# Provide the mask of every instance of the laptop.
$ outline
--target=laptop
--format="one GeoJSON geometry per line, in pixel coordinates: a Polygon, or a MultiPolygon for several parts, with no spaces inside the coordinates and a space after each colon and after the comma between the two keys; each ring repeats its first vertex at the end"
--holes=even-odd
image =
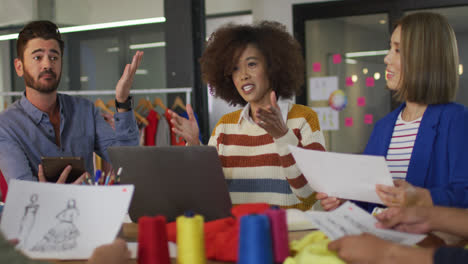
{"type": "Polygon", "coordinates": [[[113,168],[117,172],[121,167],[120,184],[133,184],[135,188],[134,195],[129,208],[129,216],[134,223],[142,216],[164,215],[168,222],[174,221],[176,217],[181,215],[190,210],[197,214],[203,215],[205,221],[209,221],[230,216],[230,210],[232,205],[226,181],[225,181],[219,157],[216,148],[209,146],[190,146],[184,147],[180,146],[164,147],[140,146],[120,146],[116,147],[109,147],[108,151],[113,168]]]}

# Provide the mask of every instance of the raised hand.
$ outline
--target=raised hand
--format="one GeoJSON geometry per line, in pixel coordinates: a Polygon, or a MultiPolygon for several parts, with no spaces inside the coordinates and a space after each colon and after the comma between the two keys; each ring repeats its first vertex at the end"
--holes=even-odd
{"type": "Polygon", "coordinates": [[[117,84],[115,89],[116,91],[116,99],[118,102],[122,102],[122,103],[126,101],[130,93],[130,88],[131,88],[136,71],[140,64],[143,55],[143,51],[137,51],[133,57],[131,64],[127,64],[120,79],[117,84]]]}
{"type": "Polygon", "coordinates": [[[282,117],[280,109],[277,103],[276,96],[273,90],[270,95],[271,105],[257,109],[255,116],[257,119],[257,124],[264,129],[274,138],[279,138],[283,136],[287,133],[288,129],[282,117]]]}
{"type": "Polygon", "coordinates": [[[172,131],[178,135],[184,138],[188,145],[200,145],[199,136],[199,128],[192,108],[190,104],[186,105],[187,112],[189,119],[180,116],[176,113],[171,110],[168,110],[171,115],[171,122],[173,126],[172,131]]]}

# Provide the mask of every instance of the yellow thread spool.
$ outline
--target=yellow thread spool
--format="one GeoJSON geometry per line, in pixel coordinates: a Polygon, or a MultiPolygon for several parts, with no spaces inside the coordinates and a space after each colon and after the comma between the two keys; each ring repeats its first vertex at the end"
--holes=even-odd
{"type": "Polygon", "coordinates": [[[203,216],[199,215],[194,215],[193,212],[187,212],[184,216],[180,216],[176,218],[177,236],[177,264],[205,264],[206,262],[205,250],[204,231],[203,224],[204,226],[204,220],[203,216]]]}

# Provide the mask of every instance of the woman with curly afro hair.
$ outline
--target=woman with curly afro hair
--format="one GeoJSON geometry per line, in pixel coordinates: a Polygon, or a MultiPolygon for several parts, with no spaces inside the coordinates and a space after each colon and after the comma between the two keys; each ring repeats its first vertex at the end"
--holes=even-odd
{"type": "MultiPolygon", "coordinates": [[[[217,148],[233,204],[254,203],[266,203],[284,208],[310,209],[316,200],[315,195],[297,166],[287,146],[292,145],[314,150],[325,150],[323,137],[316,114],[311,108],[293,103],[290,99],[300,92],[300,88],[304,81],[304,64],[299,43],[286,31],[284,26],[275,22],[264,21],[253,25],[237,25],[229,24],[221,27],[212,34],[200,60],[203,79],[209,86],[212,94],[223,99],[231,105],[240,105],[244,108],[223,116],[214,129],[208,144],[217,148]]],[[[189,145],[199,145],[199,131],[191,106],[187,105],[188,119],[183,118],[172,112],[173,131],[183,137],[189,145]]]]}

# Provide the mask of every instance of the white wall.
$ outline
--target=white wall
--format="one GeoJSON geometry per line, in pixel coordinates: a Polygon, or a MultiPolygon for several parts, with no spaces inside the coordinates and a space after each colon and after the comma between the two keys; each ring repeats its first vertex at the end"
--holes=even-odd
{"type": "Polygon", "coordinates": [[[256,0],[205,0],[205,9],[206,15],[229,13],[244,11],[251,11],[252,9],[252,2],[256,0]]]}
{"type": "Polygon", "coordinates": [[[306,3],[327,2],[335,0],[252,0],[252,9],[254,21],[265,20],[273,20],[284,24],[289,32],[292,32],[293,25],[292,12],[292,4],[306,3]]]}
{"type": "Polygon", "coordinates": [[[83,24],[90,24],[126,20],[155,17],[160,17],[164,16],[164,0],[135,0],[131,1],[125,0],[82,0],[78,1],[62,0],[55,0],[56,14],[56,22],[62,24],[68,24],[72,25],[83,24]]]}
{"type": "MultiPolygon", "coordinates": [[[[56,16],[56,23],[67,25],[89,24],[115,21],[164,16],[164,0],[81,0],[77,1],[65,0],[55,0],[56,16]]],[[[205,5],[207,15],[230,13],[244,11],[252,11],[254,20],[275,20],[286,25],[287,29],[292,33],[292,5],[297,3],[320,2],[324,0],[217,0],[206,0],[205,5]]],[[[31,20],[37,19],[37,0],[0,0],[1,5],[0,12],[0,26],[20,25],[31,20]]]]}
{"type": "Polygon", "coordinates": [[[5,27],[15,25],[22,25],[26,21],[37,19],[37,0],[0,0],[0,26],[5,27]]]}

